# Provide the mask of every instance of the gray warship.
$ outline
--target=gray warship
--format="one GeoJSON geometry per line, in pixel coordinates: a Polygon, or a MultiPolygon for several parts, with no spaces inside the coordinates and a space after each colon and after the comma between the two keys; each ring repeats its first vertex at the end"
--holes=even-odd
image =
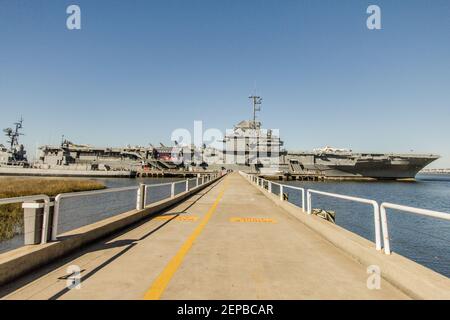
{"type": "Polygon", "coordinates": [[[270,178],[300,178],[354,180],[379,180],[414,179],[417,173],[440,156],[429,154],[357,153],[350,150],[327,147],[310,151],[288,151],[282,148],[284,144],[277,130],[264,129],[256,117],[261,108],[262,99],[258,96],[251,96],[253,104],[253,119],[241,121],[224,135],[222,150],[210,147],[189,145],[181,146],[175,141],[173,147],[165,146],[155,147],[151,145],[147,147],[136,146],[99,148],[88,145],[75,144],[64,139],[59,146],[44,145],[39,148],[40,154],[38,159],[32,163],[28,162],[24,146],[20,144],[18,139],[23,125],[22,119],[14,124],[15,128],[8,128],[4,130],[8,140],[8,146],[0,145],[0,175],[86,176],[133,177],[139,172],[157,171],[162,172],[209,170],[219,170],[223,168],[248,171],[270,178]]]}
{"type": "Polygon", "coordinates": [[[233,132],[225,135],[223,152],[224,156],[232,154],[236,159],[241,153],[245,160],[238,169],[242,169],[242,164],[250,171],[264,176],[268,178],[273,177],[311,177],[323,179],[352,180],[410,180],[415,178],[416,174],[429,164],[439,158],[439,155],[429,154],[367,153],[360,152],[358,153],[351,150],[327,147],[310,151],[289,151],[282,149],[283,143],[278,136],[274,136],[271,130],[263,129],[260,122],[256,121],[256,113],[261,110],[261,97],[250,96],[253,102],[253,120],[242,121],[235,126],[233,132]],[[256,162],[254,156],[252,164],[248,161],[250,153],[246,147],[241,151],[236,151],[235,146],[240,140],[247,141],[243,145],[248,146],[248,141],[257,136],[256,162]],[[269,161],[271,165],[266,164],[261,160],[273,159],[274,154],[279,158],[276,166],[274,161],[269,161]]]}
{"type": "Polygon", "coordinates": [[[414,179],[417,173],[429,164],[439,158],[439,155],[427,154],[407,154],[385,153],[355,153],[350,150],[325,147],[325,148],[313,150],[312,152],[289,152],[285,156],[289,174],[308,175],[318,175],[330,179],[366,179],[387,180],[414,179]]]}
{"type": "Polygon", "coordinates": [[[54,149],[44,148],[48,157],[48,163],[37,161],[32,163],[28,161],[24,145],[19,143],[19,137],[23,135],[20,131],[23,127],[23,119],[21,118],[18,122],[14,123],[14,128],[7,128],[3,130],[8,139],[7,146],[0,144],[0,175],[13,176],[56,176],[60,177],[64,176],[75,177],[134,177],[137,173],[129,168],[122,168],[115,170],[111,170],[106,166],[101,167],[94,161],[81,163],[81,165],[70,160],[70,153],[67,152],[67,148],[61,145],[60,152],[54,149]]]}
{"type": "Polygon", "coordinates": [[[14,128],[7,128],[3,130],[8,139],[7,146],[0,144],[0,167],[8,167],[27,168],[29,167],[29,163],[26,156],[26,152],[24,146],[19,143],[19,136],[24,135],[20,131],[23,127],[23,119],[21,118],[18,122],[14,123],[14,128]]]}

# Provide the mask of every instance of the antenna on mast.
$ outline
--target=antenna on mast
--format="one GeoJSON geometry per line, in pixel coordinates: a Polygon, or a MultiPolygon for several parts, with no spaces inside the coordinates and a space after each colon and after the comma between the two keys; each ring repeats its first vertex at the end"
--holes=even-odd
{"type": "Polygon", "coordinates": [[[3,130],[6,135],[9,139],[8,142],[10,145],[10,151],[12,152],[13,150],[19,146],[19,139],[18,141],[19,136],[24,135],[18,131],[23,128],[23,118],[21,117],[19,121],[14,123],[15,127],[15,129],[9,128],[7,128],[3,130]]]}
{"type": "Polygon", "coordinates": [[[256,112],[259,111],[257,112],[261,111],[262,98],[259,96],[250,96],[249,99],[252,99],[253,107],[253,125],[255,130],[257,128],[256,117],[256,112]]]}

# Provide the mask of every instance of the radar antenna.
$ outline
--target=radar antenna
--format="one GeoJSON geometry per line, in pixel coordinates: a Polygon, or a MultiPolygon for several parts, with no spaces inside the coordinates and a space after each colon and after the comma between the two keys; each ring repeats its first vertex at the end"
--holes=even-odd
{"type": "Polygon", "coordinates": [[[262,111],[261,110],[262,98],[259,96],[250,96],[249,99],[252,99],[253,107],[253,125],[254,129],[257,129],[256,116],[256,112],[262,111]]]}
{"type": "Polygon", "coordinates": [[[8,142],[10,145],[10,150],[13,151],[19,146],[19,139],[18,141],[19,136],[24,135],[18,131],[23,128],[23,118],[21,117],[19,121],[14,123],[15,127],[15,129],[9,128],[4,129],[5,135],[9,138],[8,142]]]}

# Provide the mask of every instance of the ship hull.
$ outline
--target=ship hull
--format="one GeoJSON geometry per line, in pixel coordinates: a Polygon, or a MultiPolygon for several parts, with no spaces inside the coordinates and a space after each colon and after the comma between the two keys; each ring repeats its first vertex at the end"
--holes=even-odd
{"type": "Polygon", "coordinates": [[[438,156],[430,155],[376,155],[372,156],[362,155],[319,155],[310,154],[306,155],[291,156],[288,161],[293,162],[299,165],[294,166],[294,170],[290,170],[290,174],[314,174],[329,178],[355,179],[366,178],[381,180],[414,179],[417,173],[429,164],[438,158],[438,156]]]}

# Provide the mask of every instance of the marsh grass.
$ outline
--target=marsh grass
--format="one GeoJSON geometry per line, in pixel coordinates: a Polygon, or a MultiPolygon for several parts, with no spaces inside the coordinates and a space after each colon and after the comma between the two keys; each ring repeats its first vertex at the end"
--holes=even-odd
{"type": "MultiPolygon", "coordinates": [[[[51,196],[55,196],[60,193],[77,192],[83,191],[104,189],[106,187],[101,182],[90,180],[53,179],[35,178],[2,178],[0,181],[0,198],[6,198],[44,194],[51,196]]],[[[21,208],[21,204],[0,205],[0,241],[8,240],[23,232],[23,212],[21,208]]]]}

